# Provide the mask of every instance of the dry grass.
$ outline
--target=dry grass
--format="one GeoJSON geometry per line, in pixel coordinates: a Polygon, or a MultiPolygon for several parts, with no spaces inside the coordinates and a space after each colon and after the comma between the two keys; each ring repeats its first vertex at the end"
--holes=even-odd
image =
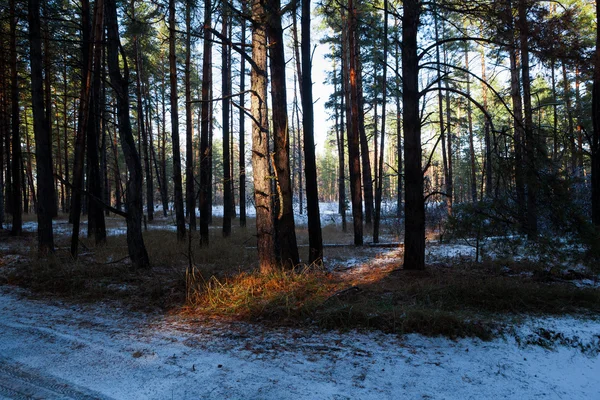
{"type": "MultiPolygon", "coordinates": [[[[128,263],[125,235],[111,236],[105,245],[96,246],[91,240],[83,239],[80,257],[76,262],[68,256],[69,237],[56,237],[58,251],[52,258],[33,258],[35,237],[9,238],[10,244],[10,263],[0,262],[0,282],[30,288],[33,292],[70,298],[79,301],[117,301],[136,309],[175,309],[186,315],[202,316],[298,326],[317,326],[329,329],[369,328],[398,333],[416,332],[430,335],[491,337],[503,319],[526,314],[598,314],[600,310],[600,289],[579,288],[564,281],[562,274],[535,263],[512,263],[507,274],[507,263],[434,265],[417,272],[397,270],[401,253],[399,249],[381,249],[346,247],[324,249],[328,264],[340,265],[340,272],[326,272],[312,268],[263,274],[257,272],[254,227],[251,220],[246,230],[234,225],[231,237],[222,239],[219,220],[215,218],[208,247],[198,247],[198,233],[192,233],[191,241],[178,242],[174,230],[150,230],[143,233],[153,267],[148,271],[132,271],[128,263]],[[351,258],[364,261],[347,271],[342,267],[351,258]]],[[[323,229],[328,242],[351,243],[353,238],[338,227],[328,226],[323,229]]],[[[297,237],[307,241],[306,232],[300,227],[297,237]]],[[[153,225],[164,224],[169,221],[156,221],[153,225]]]]}
{"type": "Polygon", "coordinates": [[[206,279],[197,270],[187,272],[187,292],[188,312],[194,314],[198,313],[206,315],[230,317],[252,321],[262,320],[281,323],[298,323],[311,316],[314,312],[340,285],[328,275],[321,272],[309,271],[290,271],[280,270],[265,275],[258,272],[242,272],[234,276],[219,280],[214,276],[206,279]]]}

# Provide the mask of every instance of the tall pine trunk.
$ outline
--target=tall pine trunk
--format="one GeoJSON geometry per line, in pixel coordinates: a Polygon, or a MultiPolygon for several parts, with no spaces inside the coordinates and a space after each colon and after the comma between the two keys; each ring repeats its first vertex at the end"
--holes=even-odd
{"type": "MultiPolygon", "coordinates": [[[[223,171],[223,219],[222,234],[225,238],[231,235],[231,221],[233,213],[232,207],[233,201],[231,170],[230,147],[230,117],[231,73],[231,66],[229,54],[229,44],[223,39],[221,49],[222,93],[222,129],[223,171]]],[[[225,39],[228,35],[229,15],[228,6],[222,2],[222,34],[225,39]]]]}
{"type": "Polygon", "coordinates": [[[36,145],[36,155],[37,183],[39,199],[37,205],[38,235],[38,246],[40,254],[46,254],[54,252],[54,243],[52,227],[52,219],[54,212],[54,194],[51,137],[50,127],[45,108],[51,105],[44,104],[42,60],[41,30],[40,21],[40,0],[28,0],[28,7],[29,30],[30,46],[32,107],[36,145]]]}
{"type": "Polygon", "coordinates": [[[210,99],[212,80],[212,36],[210,32],[212,22],[211,15],[211,0],[205,0],[204,19],[204,34],[203,51],[201,100],[200,155],[200,188],[199,192],[200,228],[200,242],[201,246],[209,246],[209,227],[211,211],[210,193],[211,189],[211,163],[212,151],[209,138],[210,134],[210,128],[211,108],[210,99]]]}
{"type": "Polygon", "coordinates": [[[344,89],[346,100],[346,107],[348,142],[349,170],[352,204],[352,208],[354,235],[354,244],[358,246],[363,244],[363,226],[362,197],[360,150],[360,142],[357,93],[358,95],[356,66],[353,62],[356,58],[355,52],[356,48],[355,43],[357,33],[355,21],[355,12],[353,0],[348,0],[347,24],[349,29],[343,29],[342,48],[342,55],[343,69],[345,72],[344,81],[344,89]]]}
{"type": "Polygon", "coordinates": [[[127,238],[128,252],[134,269],[149,268],[150,264],[142,234],[142,219],[143,211],[142,188],[142,167],[133,136],[129,114],[129,75],[127,62],[123,58],[124,70],[124,76],[121,75],[119,63],[119,33],[115,0],[106,0],[105,4],[107,31],[107,63],[109,71],[110,81],[115,93],[117,105],[117,119],[120,139],[129,174],[129,179],[127,183],[127,214],[126,218],[127,226],[127,238]]]}
{"type": "Polygon", "coordinates": [[[15,0],[9,0],[10,16],[10,36],[9,43],[11,79],[11,120],[12,142],[12,153],[11,162],[12,184],[9,198],[10,206],[10,211],[12,215],[12,225],[11,234],[14,236],[20,236],[22,232],[22,197],[21,172],[22,158],[20,134],[20,117],[19,94],[18,71],[17,67],[16,32],[18,17],[16,13],[15,0]]]}
{"type": "Polygon", "coordinates": [[[278,202],[278,214],[276,218],[276,227],[279,256],[281,265],[290,269],[300,263],[296,237],[290,175],[288,118],[287,111],[286,84],[285,68],[286,64],[284,48],[283,31],[280,11],[281,5],[279,0],[269,0],[267,8],[274,11],[269,14],[267,33],[269,41],[270,69],[271,73],[272,120],[274,143],[274,158],[275,183],[277,189],[276,198],[278,202]]]}
{"type": "Polygon", "coordinates": [[[276,259],[275,234],[272,205],[272,189],[270,176],[269,153],[269,135],[267,105],[267,38],[265,29],[266,17],[264,6],[261,0],[252,0],[251,12],[253,21],[252,40],[252,59],[254,63],[251,73],[251,110],[253,119],[252,140],[252,158],[254,185],[254,194],[256,214],[257,244],[260,270],[264,273],[272,272],[277,265],[276,259]]]}
{"type": "Polygon", "coordinates": [[[189,219],[189,231],[196,230],[195,194],[194,175],[194,158],[193,135],[193,119],[191,97],[191,14],[192,2],[187,0],[185,7],[186,40],[185,57],[185,74],[184,78],[185,90],[185,104],[186,126],[186,213],[189,219]]]}
{"type": "Polygon", "coordinates": [[[425,212],[424,205],[421,138],[421,123],[419,111],[419,94],[418,81],[419,71],[417,49],[417,38],[421,7],[420,0],[405,0],[402,36],[402,64],[403,78],[402,82],[403,110],[403,120],[405,139],[404,153],[405,159],[405,209],[406,207],[404,269],[411,270],[424,270],[425,262],[425,212]]]}
{"type": "MultiPolygon", "coordinates": [[[[240,226],[245,227],[247,222],[246,211],[246,182],[245,135],[245,112],[241,110],[239,114],[239,196],[240,218],[240,226]]],[[[240,107],[245,110],[245,97],[246,73],[246,60],[245,56],[246,40],[246,20],[242,18],[240,22],[241,24],[241,48],[244,53],[240,58],[240,82],[239,86],[240,96],[240,107]]],[[[242,11],[246,12],[247,7],[246,0],[242,0],[242,11]]]]}
{"type": "Polygon", "coordinates": [[[384,172],[383,168],[384,162],[383,164],[385,145],[385,134],[387,94],[387,66],[388,44],[388,0],[384,0],[384,32],[383,36],[382,85],[382,118],[381,129],[380,150],[378,166],[376,166],[377,174],[375,205],[375,214],[373,232],[373,242],[378,244],[379,240],[383,187],[383,176],[384,172]]]}
{"type": "Polygon", "coordinates": [[[184,240],[186,232],[184,210],[181,163],[179,129],[178,101],[177,78],[177,66],[175,42],[176,33],[175,14],[175,0],[169,0],[169,14],[168,18],[169,28],[169,74],[170,82],[171,130],[173,161],[173,183],[175,216],[176,216],[177,237],[180,241],[184,240]]]}

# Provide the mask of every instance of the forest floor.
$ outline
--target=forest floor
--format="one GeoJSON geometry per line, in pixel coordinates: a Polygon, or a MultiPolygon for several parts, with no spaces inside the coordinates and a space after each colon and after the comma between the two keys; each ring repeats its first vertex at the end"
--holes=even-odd
{"type": "MultiPolygon", "coordinates": [[[[25,222],[25,235],[19,239],[0,233],[0,398],[201,399],[368,399],[595,398],[600,394],[600,279],[582,264],[561,259],[562,267],[548,264],[542,255],[548,249],[532,250],[513,240],[509,246],[488,245],[483,262],[474,262],[475,249],[466,243],[428,242],[427,271],[414,273],[401,270],[402,247],[339,246],[351,242],[351,233],[342,233],[334,209],[325,209],[322,215],[325,242],[334,245],[325,249],[325,268],[307,266],[294,273],[283,272],[264,277],[256,273],[253,227],[237,229],[228,241],[221,240],[217,216],[209,249],[197,249],[195,238],[181,245],[176,242],[171,219],[159,218],[148,226],[145,238],[153,265],[150,271],[131,271],[125,254],[123,220],[108,218],[109,241],[102,247],[84,238],[78,262],[68,258],[70,226],[60,218],[55,224],[57,251],[55,258],[42,260],[35,256],[35,222],[25,222]]],[[[390,223],[382,238],[387,243],[402,242],[390,223]]],[[[297,234],[301,245],[308,243],[301,215],[297,234]]]]}

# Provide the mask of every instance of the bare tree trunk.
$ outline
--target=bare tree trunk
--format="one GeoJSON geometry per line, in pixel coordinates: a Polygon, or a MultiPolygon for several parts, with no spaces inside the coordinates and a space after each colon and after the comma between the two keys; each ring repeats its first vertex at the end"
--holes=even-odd
{"type": "Polygon", "coordinates": [[[346,97],[346,103],[348,142],[349,165],[354,235],[354,244],[358,246],[363,244],[363,225],[361,174],[360,151],[360,141],[358,113],[358,104],[357,93],[358,95],[356,66],[353,62],[356,58],[355,49],[356,51],[355,41],[357,36],[355,21],[355,11],[353,0],[348,0],[348,29],[343,30],[342,46],[343,46],[342,56],[345,74],[344,81],[344,89],[346,97]]]}
{"type": "Polygon", "coordinates": [[[378,244],[380,225],[383,188],[383,176],[384,172],[383,168],[384,162],[383,164],[385,145],[385,133],[386,115],[387,93],[387,66],[388,44],[388,0],[384,0],[384,31],[383,38],[382,83],[382,116],[381,131],[380,150],[378,172],[376,175],[378,179],[376,185],[375,214],[373,233],[373,242],[378,244]]]}
{"type": "Polygon", "coordinates": [[[274,158],[275,183],[277,190],[276,197],[279,211],[275,221],[279,251],[280,264],[286,268],[290,269],[300,263],[296,237],[292,198],[292,191],[290,179],[289,142],[288,120],[287,109],[285,67],[286,63],[284,50],[283,29],[281,23],[280,0],[269,0],[267,8],[272,11],[269,15],[267,27],[267,32],[269,43],[270,66],[271,76],[272,118],[274,143],[274,158]]]}
{"type": "Polygon", "coordinates": [[[36,145],[36,158],[37,180],[39,199],[37,206],[38,232],[38,248],[41,255],[54,252],[54,245],[52,225],[52,219],[54,212],[54,195],[51,135],[49,123],[45,109],[50,104],[44,104],[42,60],[43,58],[41,41],[40,4],[39,0],[28,0],[28,6],[29,32],[30,44],[32,107],[36,145]]]}
{"type": "MultiPolygon", "coordinates": [[[[473,126],[472,115],[472,109],[471,102],[467,100],[467,117],[469,133],[469,149],[471,169],[471,180],[470,184],[471,188],[471,194],[472,202],[475,203],[477,202],[477,189],[476,168],[475,155],[473,126]]],[[[465,66],[466,70],[469,70],[469,50],[468,45],[465,41],[465,66]]],[[[471,77],[468,73],[466,77],[467,90],[467,94],[470,98],[470,81],[471,77]]]]}
{"type": "Polygon", "coordinates": [[[22,233],[22,220],[21,181],[21,166],[22,162],[20,132],[19,134],[20,122],[19,89],[17,63],[16,36],[16,29],[18,17],[16,13],[15,4],[15,0],[9,0],[10,14],[10,44],[9,42],[10,52],[11,86],[12,146],[11,168],[12,176],[12,185],[10,193],[10,211],[12,215],[12,224],[11,235],[19,237],[22,233]]]}
{"type": "Polygon", "coordinates": [[[527,23],[527,6],[525,0],[519,0],[518,6],[520,46],[522,61],[521,69],[522,73],[523,102],[525,137],[525,158],[527,189],[527,219],[526,229],[528,236],[533,237],[537,236],[538,231],[537,216],[537,195],[538,187],[537,178],[536,163],[537,140],[533,125],[533,120],[531,100],[531,85],[529,61],[529,29],[527,23]]]}
{"type": "MultiPolygon", "coordinates": [[[[240,227],[246,227],[246,178],[245,141],[245,113],[240,110],[239,119],[239,193],[240,217],[240,227]]],[[[240,66],[240,107],[245,110],[245,98],[246,68],[246,60],[244,56],[242,56],[240,66]]],[[[241,47],[245,53],[246,39],[246,23],[245,19],[241,19],[241,47]]],[[[242,0],[242,11],[246,12],[247,7],[246,0],[242,0]]]]}
{"type": "MultiPolygon", "coordinates": [[[[223,150],[223,199],[224,205],[222,234],[225,238],[231,235],[232,203],[232,186],[231,171],[230,148],[230,106],[231,84],[231,64],[229,56],[229,45],[224,39],[221,48],[222,60],[221,64],[222,76],[222,130],[223,138],[222,142],[223,150]]],[[[229,11],[226,4],[222,2],[222,33],[223,37],[227,37],[228,33],[229,11]]]]}
{"type": "Polygon", "coordinates": [[[161,57],[161,64],[162,68],[161,72],[161,107],[162,105],[161,131],[159,136],[160,160],[160,168],[161,172],[158,178],[162,181],[161,188],[161,198],[163,205],[163,214],[166,218],[169,208],[168,183],[167,179],[166,156],[166,84],[164,78],[164,61],[161,57]]]}
{"type": "Polygon", "coordinates": [[[302,95],[303,117],[304,147],[306,189],[309,243],[309,264],[322,264],[323,260],[323,249],[319,205],[315,148],[314,135],[314,119],[312,85],[312,73],[310,31],[311,20],[309,0],[302,0],[301,32],[302,34],[301,52],[302,56],[302,95]]]}
{"type": "Polygon", "coordinates": [[[195,200],[196,200],[194,184],[194,159],[193,136],[193,121],[191,98],[191,15],[192,1],[186,1],[185,10],[186,36],[185,61],[185,102],[186,124],[186,213],[189,218],[189,231],[196,230],[196,215],[195,200]]]}
{"type": "Polygon", "coordinates": [[[72,196],[71,201],[70,219],[73,225],[70,253],[72,257],[76,258],[78,253],[80,223],[82,208],[82,198],[84,171],[84,161],[87,135],[86,134],[89,123],[89,114],[91,91],[91,79],[92,45],[91,30],[88,0],[81,0],[82,26],[82,66],[80,98],[78,113],[78,123],[75,144],[73,171],[72,196]]]}
{"type": "Polygon", "coordinates": [[[171,129],[173,160],[174,205],[176,217],[177,233],[177,238],[181,241],[185,239],[186,232],[184,211],[180,149],[179,130],[178,102],[177,85],[177,67],[175,43],[176,30],[175,17],[175,0],[169,0],[169,61],[170,73],[169,71],[170,83],[171,129]]]}
{"type": "Polygon", "coordinates": [[[119,35],[115,0],[105,0],[108,47],[108,65],[111,84],[115,92],[117,103],[117,114],[121,143],[130,177],[127,187],[127,237],[128,251],[133,267],[137,269],[151,267],[143,239],[142,230],[143,203],[142,198],[142,167],[133,136],[129,116],[129,93],[128,89],[129,77],[127,62],[123,58],[125,76],[121,75],[119,64],[119,35]]]}
{"type": "MultiPolygon", "coordinates": [[[[136,71],[136,94],[138,127],[141,135],[142,147],[144,163],[144,169],[146,180],[146,206],[148,218],[148,222],[153,220],[154,203],[152,183],[151,166],[148,148],[148,133],[146,124],[143,100],[142,77],[143,73],[142,60],[138,37],[134,35],[133,42],[134,59],[136,71]]],[[[135,12],[134,6],[132,6],[132,12],[135,12]]]]}
{"type": "MultiPolygon", "coordinates": [[[[402,128],[403,118],[401,114],[401,95],[400,86],[401,80],[399,74],[400,68],[400,60],[401,56],[400,51],[400,42],[398,33],[399,29],[396,29],[395,38],[395,60],[396,82],[396,92],[395,96],[396,110],[396,129],[397,149],[396,148],[397,155],[397,173],[398,177],[397,182],[397,214],[396,216],[399,222],[402,217],[403,193],[403,159],[402,136],[402,128]]],[[[398,26],[398,21],[396,20],[396,26],[398,26]]]]}
{"type": "Polygon", "coordinates": [[[417,38],[421,9],[421,4],[419,0],[405,0],[402,35],[403,107],[403,121],[405,137],[404,155],[405,159],[405,205],[406,209],[404,269],[411,270],[422,270],[425,266],[425,212],[424,205],[421,138],[421,124],[419,110],[419,96],[418,79],[419,71],[417,51],[417,38]]]}
{"type": "MultiPolygon", "coordinates": [[[[344,106],[344,97],[342,93],[340,97],[340,104],[334,103],[335,115],[335,130],[337,142],[339,163],[338,174],[338,188],[339,210],[342,220],[342,231],[347,232],[346,207],[345,169],[345,154],[344,147],[345,149],[344,132],[344,116],[343,112],[344,106]],[[340,115],[340,111],[342,111],[342,115],[340,115]]],[[[334,65],[333,67],[335,88],[334,92],[339,93],[337,86],[338,79],[337,74],[337,67],[334,57],[334,65]]]]}
{"type": "MultiPolygon", "coordinates": [[[[596,45],[593,76],[592,105],[592,118],[593,128],[591,148],[592,153],[592,220],[594,225],[600,229],[600,25],[597,24],[596,31],[596,45]]],[[[600,16],[600,2],[596,2],[596,19],[599,20],[600,16]]]]}
{"type": "Polygon", "coordinates": [[[276,266],[275,232],[271,197],[272,195],[270,177],[268,138],[269,133],[267,109],[267,38],[265,29],[266,13],[261,0],[252,0],[252,18],[254,22],[252,34],[252,59],[254,63],[251,73],[251,107],[253,119],[252,146],[252,159],[255,196],[257,238],[257,242],[260,270],[265,273],[272,271],[276,266]]]}
{"type": "MultiPolygon", "coordinates": [[[[485,159],[485,197],[492,198],[493,180],[493,176],[492,143],[490,135],[490,122],[486,116],[484,126],[484,134],[485,150],[486,154],[485,159]]],[[[486,72],[485,49],[482,44],[480,46],[480,51],[482,74],[481,79],[483,105],[485,111],[487,112],[488,108],[488,92],[486,72]]]]}
{"type": "Polygon", "coordinates": [[[104,5],[103,0],[97,0],[95,3],[94,14],[94,23],[93,42],[91,46],[90,56],[93,56],[93,69],[88,73],[92,74],[92,82],[87,134],[87,158],[89,191],[88,202],[88,234],[92,233],[95,239],[96,244],[106,243],[106,230],[103,206],[101,202],[102,196],[102,183],[100,169],[99,151],[102,109],[99,101],[102,91],[101,85],[102,81],[101,67],[102,65],[102,43],[104,36],[104,5]]]}
{"type": "MultiPolygon", "coordinates": [[[[444,184],[448,191],[448,185],[451,180],[449,173],[447,152],[446,145],[446,126],[444,120],[444,109],[443,104],[444,96],[442,90],[442,86],[440,56],[440,46],[436,46],[437,79],[438,91],[439,126],[441,139],[442,164],[444,179],[444,184]]],[[[439,36],[437,4],[436,7],[436,12],[434,12],[435,38],[436,42],[440,40],[439,36]]],[[[446,196],[446,204],[449,215],[451,213],[451,196],[446,196]]],[[[451,121],[447,121],[449,127],[451,121]]],[[[450,190],[451,188],[451,182],[450,184],[450,190]]],[[[446,57],[445,52],[444,55],[446,57]]]]}
{"type": "Polygon", "coordinates": [[[200,220],[200,246],[209,246],[209,227],[211,211],[210,195],[211,187],[210,183],[211,179],[211,164],[212,150],[209,143],[210,129],[210,97],[212,81],[212,60],[211,55],[212,49],[210,28],[212,23],[211,16],[211,0],[205,0],[204,21],[203,65],[201,97],[202,98],[201,113],[200,154],[200,185],[199,198],[200,220]]]}

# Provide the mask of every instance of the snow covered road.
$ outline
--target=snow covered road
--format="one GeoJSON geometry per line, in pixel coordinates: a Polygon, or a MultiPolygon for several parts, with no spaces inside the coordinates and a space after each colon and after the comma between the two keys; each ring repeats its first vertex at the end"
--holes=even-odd
{"type": "Polygon", "coordinates": [[[531,345],[518,345],[514,336],[489,342],[472,339],[452,340],[409,335],[402,337],[377,333],[339,333],[265,328],[242,323],[229,324],[185,321],[173,316],[148,315],[117,309],[108,305],[73,305],[47,299],[33,300],[19,295],[17,289],[0,286],[0,398],[97,399],[487,399],[600,399],[600,359],[597,352],[582,352],[579,347],[599,344],[600,321],[582,321],[570,318],[536,320],[516,329],[522,342],[540,327],[577,341],[578,345],[558,345],[552,349],[531,345]]]}

